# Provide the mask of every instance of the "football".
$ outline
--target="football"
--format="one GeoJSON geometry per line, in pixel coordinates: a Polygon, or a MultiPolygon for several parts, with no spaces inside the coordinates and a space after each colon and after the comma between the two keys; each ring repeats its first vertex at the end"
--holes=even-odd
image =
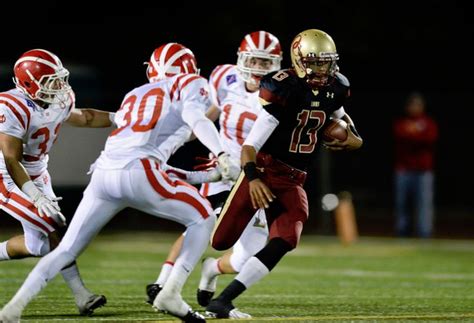
{"type": "Polygon", "coordinates": [[[324,127],[322,135],[322,140],[325,142],[331,142],[335,140],[341,141],[345,141],[347,139],[348,135],[347,128],[347,122],[341,119],[330,119],[325,127],[324,127]]]}

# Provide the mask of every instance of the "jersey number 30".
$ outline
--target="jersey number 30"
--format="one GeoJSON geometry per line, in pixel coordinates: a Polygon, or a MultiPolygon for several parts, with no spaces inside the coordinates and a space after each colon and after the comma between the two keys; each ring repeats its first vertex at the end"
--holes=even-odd
{"type": "MultiPolygon", "coordinates": [[[[143,96],[138,107],[138,111],[136,120],[131,127],[132,132],[144,132],[154,128],[161,114],[162,109],[164,92],[161,88],[153,88],[144,95],[143,96]],[[148,99],[152,96],[156,96],[155,106],[153,108],[153,113],[150,119],[146,124],[142,124],[144,117],[145,109],[148,99]]],[[[128,109],[124,116],[125,124],[118,128],[113,131],[110,136],[116,135],[126,128],[129,127],[132,122],[132,112],[134,109],[137,98],[137,96],[133,95],[127,98],[123,103],[119,111],[123,109],[128,109]]]]}

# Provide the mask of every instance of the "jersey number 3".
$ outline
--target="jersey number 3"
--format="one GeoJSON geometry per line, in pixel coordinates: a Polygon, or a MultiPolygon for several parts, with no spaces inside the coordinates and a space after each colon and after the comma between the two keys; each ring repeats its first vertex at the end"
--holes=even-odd
{"type": "Polygon", "coordinates": [[[289,151],[293,153],[313,153],[315,145],[317,141],[317,137],[316,134],[319,128],[324,124],[326,115],[324,111],[318,110],[308,110],[304,109],[297,116],[298,124],[293,130],[290,144],[289,151]],[[303,130],[306,130],[303,136],[302,135],[303,130]]]}

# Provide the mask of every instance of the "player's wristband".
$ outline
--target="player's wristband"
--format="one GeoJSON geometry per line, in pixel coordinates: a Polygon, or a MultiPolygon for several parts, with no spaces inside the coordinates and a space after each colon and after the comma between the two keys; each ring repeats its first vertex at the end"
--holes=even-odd
{"type": "Polygon", "coordinates": [[[254,162],[247,162],[244,166],[243,168],[245,175],[249,182],[255,179],[258,179],[259,177],[259,176],[256,163],[254,162]]]}

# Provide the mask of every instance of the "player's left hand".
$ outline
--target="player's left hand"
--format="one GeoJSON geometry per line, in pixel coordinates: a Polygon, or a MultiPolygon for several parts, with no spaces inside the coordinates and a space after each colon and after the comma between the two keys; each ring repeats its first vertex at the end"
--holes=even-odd
{"type": "Polygon", "coordinates": [[[360,137],[353,127],[354,126],[348,126],[347,129],[348,135],[346,140],[342,141],[336,140],[331,141],[333,142],[327,142],[322,145],[327,149],[334,151],[347,150],[353,150],[357,149],[361,147],[363,142],[362,138],[360,137]]]}
{"type": "Polygon", "coordinates": [[[276,197],[271,191],[265,183],[261,180],[257,178],[249,182],[249,191],[252,203],[254,209],[265,208],[269,208],[270,204],[276,197]]]}

